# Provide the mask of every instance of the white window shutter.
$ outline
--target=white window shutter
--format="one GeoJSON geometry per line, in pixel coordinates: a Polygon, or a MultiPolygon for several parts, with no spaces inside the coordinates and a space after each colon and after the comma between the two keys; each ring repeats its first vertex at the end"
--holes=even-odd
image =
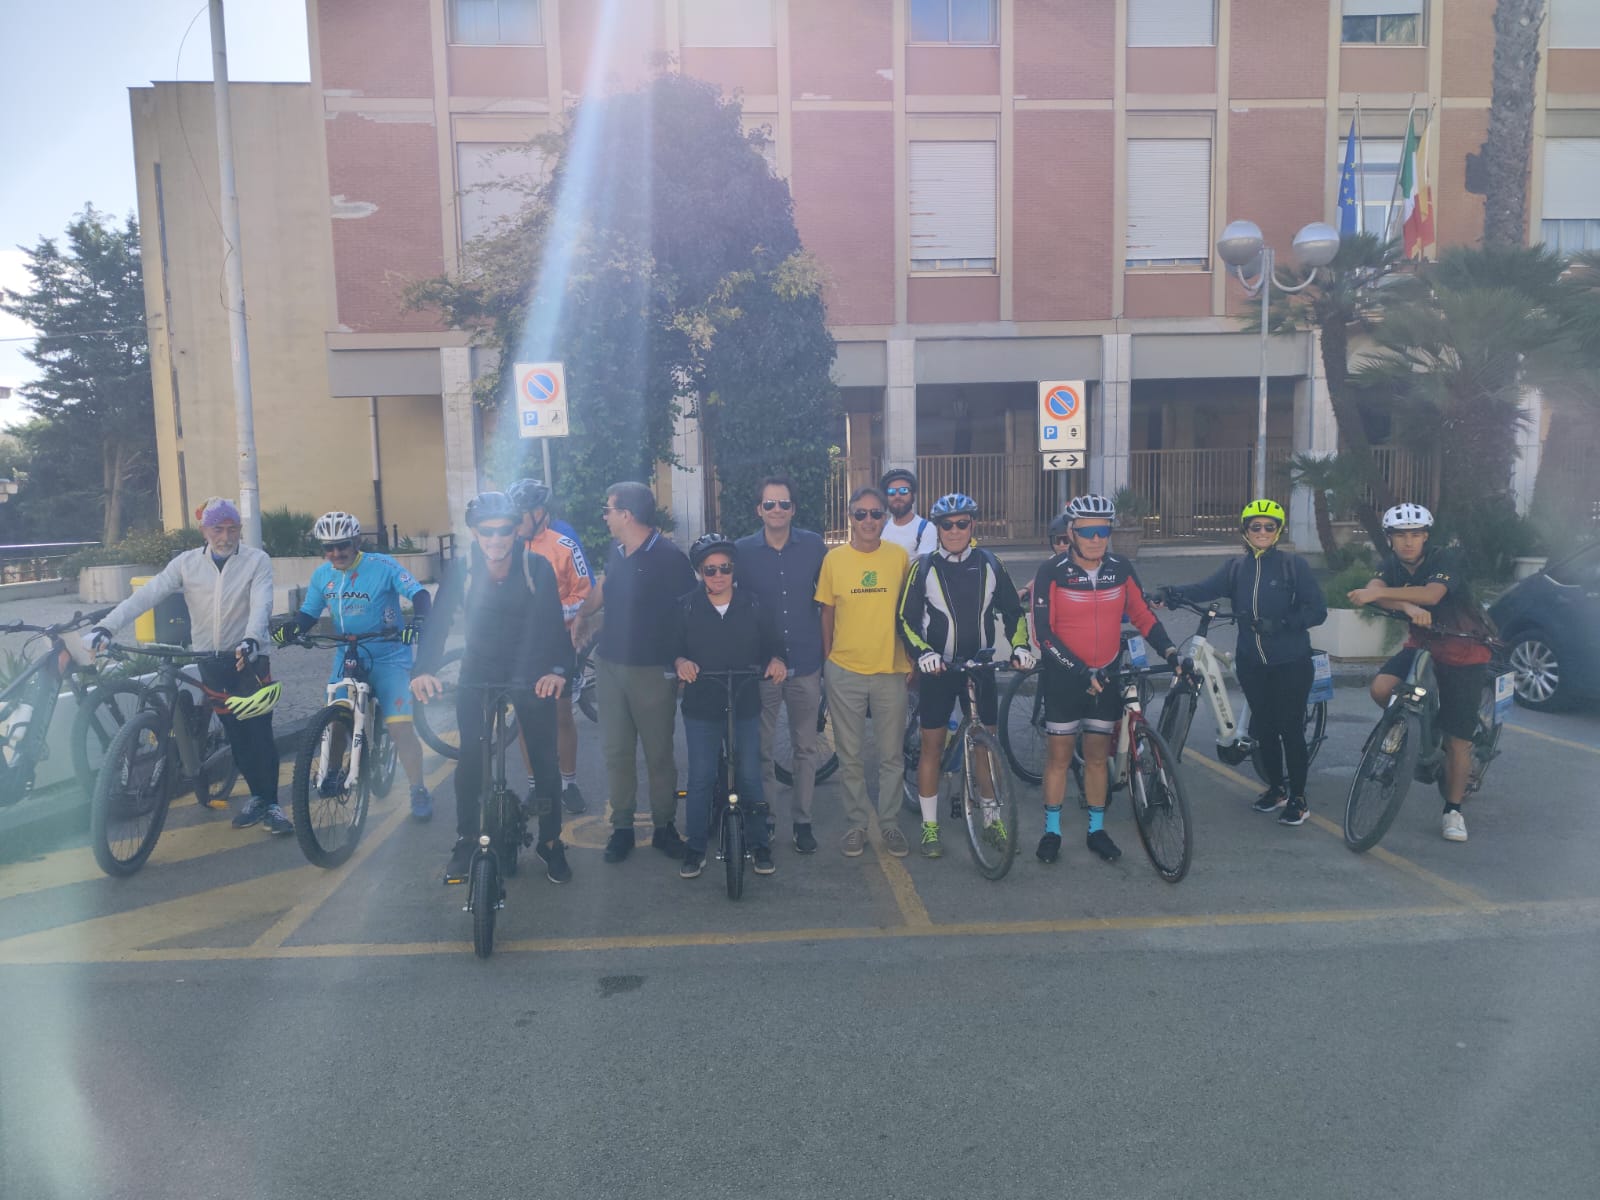
{"type": "Polygon", "coordinates": [[[1208,261],[1210,256],[1211,144],[1209,139],[1140,139],[1128,142],[1128,214],[1126,258],[1131,261],[1165,262],[1175,260],[1208,261]]]}
{"type": "Polygon", "coordinates": [[[1600,48],[1600,5],[1593,0],[1551,0],[1549,18],[1551,48],[1600,48]]]}
{"type": "Polygon", "coordinates": [[[525,187],[512,188],[487,186],[514,179],[530,187],[543,177],[543,156],[525,143],[464,143],[457,144],[458,216],[463,244],[485,234],[495,232],[498,223],[517,214],[530,199],[525,187]]]}
{"type": "Polygon", "coordinates": [[[1600,219],[1600,139],[1582,138],[1548,138],[1545,144],[1542,217],[1547,220],[1600,219]]]}
{"type": "Polygon", "coordinates": [[[912,260],[994,260],[997,256],[997,147],[994,141],[916,141],[909,146],[911,256],[912,260]]]}
{"type": "Polygon", "coordinates": [[[681,0],[681,44],[687,47],[769,47],[774,45],[773,0],[681,0]]]}
{"type": "Polygon", "coordinates": [[[1134,47],[1190,46],[1210,46],[1215,44],[1215,0],[1128,0],[1128,45],[1134,47]]]}
{"type": "Polygon", "coordinates": [[[1342,15],[1347,17],[1372,16],[1421,15],[1423,10],[1423,0],[1343,0],[1342,15]]]}

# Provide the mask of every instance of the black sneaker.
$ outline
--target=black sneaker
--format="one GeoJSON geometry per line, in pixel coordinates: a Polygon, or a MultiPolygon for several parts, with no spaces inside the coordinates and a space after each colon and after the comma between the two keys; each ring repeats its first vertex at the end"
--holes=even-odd
{"type": "Polygon", "coordinates": [[[1121,851],[1107,833],[1102,829],[1088,834],[1086,840],[1087,848],[1108,862],[1115,862],[1121,855],[1121,851]]]}
{"type": "Polygon", "coordinates": [[[268,808],[272,806],[270,802],[260,797],[250,797],[232,820],[232,826],[237,829],[248,828],[260,822],[265,818],[268,808]]]}
{"type": "Polygon", "coordinates": [[[679,859],[685,855],[685,845],[675,828],[674,824],[670,822],[655,830],[652,835],[652,847],[660,850],[670,858],[679,859]]]}
{"type": "Polygon", "coordinates": [[[608,863],[620,863],[630,855],[635,845],[635,835],[632,827],[614,829],[604,849],[603,860],[608,863]]]}
{"type": "Polygon", "coordinates": [[[571,814],[580,814],[585,811],[586,803],[585,799],[577,784],[573,783],[564,787],[561,794],[561,802],[566,811],[571,814]]]}
{"type": "Polygon", "coordinates": [[[262,821],[264,828],[273,835],[287,835],[294,833],[294,827],[292,822],[283,811],[280,806],[274,803],[266,808],[262,821]]]}
{"type": "Polygon", "coordinates": [[[685,848],[679,871],[680,878],[691,879],[698,877],[702,872],[705,859],[704,853],[685,848]]]}
{"type": "Polygon", "coordinates": [[[456,841],[443,874],[443,884],[448,885],[457,885],[465,882],[473,855],[473,845],[470,839],[461,836],[456,841]]]}
{"type": "Polygon", "coordinates": [[[753,871],[759,875],[771,875],[775,873],[776,869],[769,846],[763,846],[752,849],[753,871]]]}
{"type": "Polygon", "coordinates": [[[793,830],[793,841],[796,852],[802,854],[811,854],[816,852],[818,845],[809,823],[796,823],[793,830]]]}
{"type": "Polygon", "coordinates": [[[566,858],[564,844],[558,838],[551,846],[541,843],[536,846],[536,854],[546,863],[547,877],[552,883],[562,884],[570,881],[573,875],[566,858]]]}
{"type": "Polygon", "coordinates": [[[1042,836],[1036,851],[1036,855],[1041,862],[1048,864],[1056,862],[1059,855],[1062,840],[1060,834],[1047,832],[1042,836]]]}
{"type": "Polygon", "coordinates": [[[1284,807],[1287,801],[1287,793],[1281,784],[1274,784],[1261,794],[1251,805],[1252,809],[1256,812],[1266,814],[1278,811],[1284,807]]]}
{"type": "Polygon", "coordinates": [[[1298,826],[1304,823],[1308,814],[1308,806],[1304,797],[1294,797],[1288,800],[1278,818],[1278,823],[1288,826],[1298,826]]]}

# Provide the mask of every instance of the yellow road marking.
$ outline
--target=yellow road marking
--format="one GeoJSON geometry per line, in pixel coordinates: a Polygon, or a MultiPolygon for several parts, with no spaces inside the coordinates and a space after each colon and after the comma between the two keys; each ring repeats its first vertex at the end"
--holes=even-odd
{"type": "Polygon", "coordinates": [[[903,863],[883,849],[879,841],[873,841],[873,849],[902,918],[907,926],[913,928],[927,928],[933,925],[931,917],[903,863]]]}
{"type": "MultiPolygon", "coordinates": [[[[1459,904],[1483,910],[1493,907],[1493,902],[1476,890],[1449,880],[1404,857],[1378,847],[1368,851],[1368,855],[1391,866],[1436,889],[1459,904]]],[[[1192,754],[1190,759],[1249,792],[1256,788],[1255,782],[1224,764],[1215,762],[1201,754],[1192,754]]],[[[1343,840],[1343,827],[1314,813],[1308,815],[1309,822],[1317,828],[1343,840]]]]}
{"type": "Polygon", "coordinates": [[[1537,731],[1518,725],[1505,722],[1501,728],[1513,730],[1524,735],[1547,742],[1593,754],[1600,755],[1600,746],[1578,742],[1537,731]]]}

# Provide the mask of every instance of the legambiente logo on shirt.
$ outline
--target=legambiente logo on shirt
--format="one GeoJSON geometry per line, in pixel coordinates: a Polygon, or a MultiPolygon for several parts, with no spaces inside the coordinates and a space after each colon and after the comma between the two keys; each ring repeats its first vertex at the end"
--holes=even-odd
{"type": "Polygon", "coordinates": [[[885,587],[880,587],[878,583],[878,573],[874,570],[868,570],[863,573],[860,587],[851,589],[851,594],[862,594],[888,591],[885,587]]]}

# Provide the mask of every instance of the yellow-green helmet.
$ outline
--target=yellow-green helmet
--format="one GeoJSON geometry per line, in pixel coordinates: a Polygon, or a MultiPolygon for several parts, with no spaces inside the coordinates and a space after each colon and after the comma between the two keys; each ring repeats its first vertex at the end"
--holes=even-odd
{"type": "Polygon", "coordinates": [[[274,682],[249,695],[228,697],[226,707],[233,716],[241,720],[259,717],[270,713],[281,697],[281,684],[274,682]]]}
{"type": "Polygon", "coordinates": [[[1264,498],[1251,501],[1243,510],[1241,516],[1241,525],[1247,525],[1253,518],[1269,518],[1275,520],[1281,529],[1286,523],[1286,516],[1284,508],[1273,500],[1264,498]]]}

